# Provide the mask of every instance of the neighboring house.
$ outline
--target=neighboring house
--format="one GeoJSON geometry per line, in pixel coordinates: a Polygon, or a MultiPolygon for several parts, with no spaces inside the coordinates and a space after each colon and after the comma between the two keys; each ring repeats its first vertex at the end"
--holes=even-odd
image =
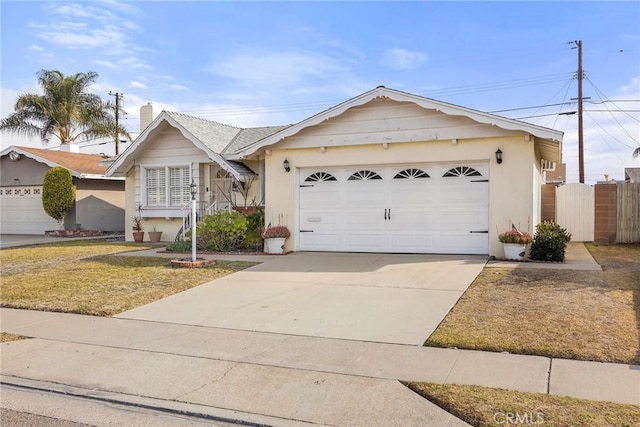
{"type": "Polygon", "coordinates": [[[58,151],[18,146],[12,146],[0,152],[0,205],[1,209],[0,230],[3,234],[42,234],[46,231],[60,229],[59,224],[44,211],[42,204],[42,185],[45,175],[50,168],[60,166],[70,171],[77,189],[75,205],[67,212],[64,221],[64,228],[73,229],[80,227],[85,230],[116,231],[124,231],[124,179],[105,176],[106,166],[100,164],[104,159],[101,155],[84,154],[65,151],[58,151]]]}
{"type": "Polygon", "coordinates": [[[226,179],[231,187],[252,181],[249,198],[258,201],[264,198],[266,223],[287,225],[293,233],[286,243],[286,250],[361,252],[486,254],[502,256],[502,247],[496,235],[515,224],[524,229],[540,221],[543,164],[561,163],[562,132],[382,87],[378,87],[291,126],[250,129],[241,129],[174,113],[162,112],[109,168],[106,175],[126,176],[127,218],[135,214],[138,205],[143,217],[155,220],[164,231],[177,232],[183,222],[174,220],[183,216],[190,202],[189,185],[193,179],[198,188],[196,200],[212,207],[225,201],[214,192],[225,187],[215,180],[226,179]]]}
{"type": "Polygon", "coordinates": [[[566,184],[566,164],[562,163],[563,164],[554,164],[548,165],[549,167],[544,169],[544,182],[547,184],[554,184],[557,186],[566,184]]]}

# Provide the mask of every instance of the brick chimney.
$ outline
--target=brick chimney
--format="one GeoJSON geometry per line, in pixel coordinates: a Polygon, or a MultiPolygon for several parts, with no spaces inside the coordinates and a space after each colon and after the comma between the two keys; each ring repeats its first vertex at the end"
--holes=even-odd
{"type": "Polygon", "coordinates": [[[142,133],[151,123],[155,118],[154,110],[154,106],[152,102],[148,102],[147,105],[143,105],[140,109],[140,133],[142,133]]]}

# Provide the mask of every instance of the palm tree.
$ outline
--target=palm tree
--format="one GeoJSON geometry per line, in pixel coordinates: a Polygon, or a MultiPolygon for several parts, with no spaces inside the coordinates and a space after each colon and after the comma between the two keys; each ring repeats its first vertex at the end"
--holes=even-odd
{"type": "MultiPolygon", "coordinates": [[[[97,79],[98,74],[94,72],[80,73],[68,76],[57,70],[42,70],[37,73],[39,84],[45,94],[24,93],[18,97],[14,108],[15,112],[0,121],[0,130],[27,136],[39,136],[44,144],[48,143],[50,135],[59,138],[61,144],[71,144],[81,139],[108,137],[116,137],[115,104],[102,100],[98,95],[87,93],[86,89],[97,79]]],[[[130,138],[129,132],[121,126],[117,126],[118,134],[130,138]]]]}

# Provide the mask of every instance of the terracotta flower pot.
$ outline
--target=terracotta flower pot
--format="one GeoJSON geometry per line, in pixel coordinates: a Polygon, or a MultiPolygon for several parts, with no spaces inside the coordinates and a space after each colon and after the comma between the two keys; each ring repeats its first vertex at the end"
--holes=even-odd
{"type": "Polygon", "coordinates": [[[160,242],[162,233],[162,231],[150,231],[149,233],[148,231],[150,242],[152,243],[156,243],[160,242]]]}
{"type": "Polygon", "coordinates": [[[134,241],[137,243],[142,243],[144,239],[144,231],[133,231],[133,233],[134,241]]]}

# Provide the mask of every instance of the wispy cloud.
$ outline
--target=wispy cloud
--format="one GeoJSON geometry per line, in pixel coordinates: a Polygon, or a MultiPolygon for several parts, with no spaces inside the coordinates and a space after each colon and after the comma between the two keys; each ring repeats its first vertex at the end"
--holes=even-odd
{"type": "Polygon", "coordinates": [[[349,72],[349,68],[331,56],[312,52],[279,52],[275,53],[251,54],[238,55],[219,61],[209,69],[214,73],[236,81],[253,84],[283,86],[300,83],[309,77],[327,79],[349,72]]]}
{"type": "Polygon", "coordinates": [[[111,61],[105,60],[94,60],[93,63],[104,67],[113,69],[117,69],[118,67],[116,64],[111,61]]]}
{"type": "Polygon", "coordinates": [[[140,89],[148,89],[148,86],[138,81],[131,81],[130,83],[130,87],[140,89]]]}
{"type": "Polygon", "coordinates": [[[384,51],[382,59],[382,64],[394,70],[403,71],[416,69],[423,65],[427,61],[428,56],[421,52],[398,48],[391,48],[384,51]]]}

